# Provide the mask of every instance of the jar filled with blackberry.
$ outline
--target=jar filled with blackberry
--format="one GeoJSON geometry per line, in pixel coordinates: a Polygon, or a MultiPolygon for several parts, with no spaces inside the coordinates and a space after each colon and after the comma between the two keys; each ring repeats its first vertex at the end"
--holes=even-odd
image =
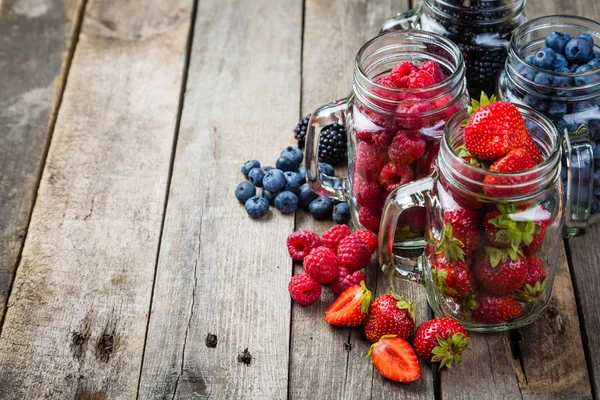
{"type": "Polygon", "coordinates": [[[566,186],[568,175],[574,184],[568,185],[565,191],[570,207],[566,212],[588,221],[577,229],[572,230],[571,235],[584,232],[586,226],[600,220],[600,23],[580,17],[559,15],[539,18],[528,22],[516,30],[511,41],[505,66],[499,78],[497,92],[501,99],[526,105],[542,113],[552,121],[564,138],[567,151],[563,160],[562,180],[566,186]],[[568,156],[579,147],[577,158],[568,156]]]}
{"type": "Polygon", "coordinates": [[[472,98],[479,98],[482,91],[490,94],[494,92],[496,79],[503,67],[507,54],[507,50],[512,32],[526,21],[525,12],[526,0],[423,0],[415,9],[405,13],[398,14],[385,22],[382,28],[382,32],[405,29],[419,29],[435,33],[448,38],[458,45],[464,57],[468,90],[472,98]]]}

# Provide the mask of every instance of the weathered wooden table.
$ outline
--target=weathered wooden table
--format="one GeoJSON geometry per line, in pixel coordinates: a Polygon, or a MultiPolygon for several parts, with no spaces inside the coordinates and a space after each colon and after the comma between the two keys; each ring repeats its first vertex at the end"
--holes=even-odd
{"type": "MultiPolygon", "coordinates": [[[[383,379],[363,357],[369,347],[360,330],[328,327],[321,318],[332,298],[306,308],[291,303],[286,286],[294,268],[285,248],[285,237],[296,228],[327,229],[302,212],[290,217],[275,212],[263,221],[251,221],[233,196],[233,188],[241,179],[239,164],[249,158],[274,161],[281,148],[293,142],[291,130],[301,115],[349,92],[354,54],[363,42],[376,33],[383,19],[410,6],[403,0],[144,0],[0,0],[0,399],[190,399],[194,398],[327,399],[349,398],[536,399],[589,399],[600,395],[600,313],[597,299],[600,226],[566,244],[550,310],[538,323],[520,331],[493,335],[472,335],[472,348],[459,368],[439,373],[424,364],[422,380],[403,386],[383,379]]],[[[600,19],[599,0],[530,0],[528,16],[563,13],[600,19]]],[[[405,284],[399,290],[417,303],[420,320],[429,315],[423,289],[405,284]]],[[[367,273],[370,284],[381,294],[389,283],[372,265],[367,273]]]]}

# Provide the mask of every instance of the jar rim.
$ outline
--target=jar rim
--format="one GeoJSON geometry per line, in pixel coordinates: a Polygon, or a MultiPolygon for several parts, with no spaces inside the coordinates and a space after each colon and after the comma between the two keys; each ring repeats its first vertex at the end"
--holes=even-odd
{"type": "MultiPolygon", "coordinates": [[[[482,10],[471,10],[468,8],[458,6],[448,3],[443,0],[424,0],[424,4],[438,15],[440,15],[447,19],[452,19],[456,21],[455,17],[436,8],[435,3],[441,3],[450,8],[461,9],[474,14],[481,12],[490,12],[508,10],[515,6],[515,4],[519,4],[517,8],[509,14],[500,18],[487,21],[477,21],[477,25],[489,25],[500,24],[515,18],[526,9],[527,0],[515,0],[511,3],[506,5],[482,10]]],[[[494,0],[477,0],[481,2],[492,1],[494,0]]],[[[462,23],[459,19],[457,23],[462,23]]],[[[470,22],[466,23],[470,25],[470,22]]]]}

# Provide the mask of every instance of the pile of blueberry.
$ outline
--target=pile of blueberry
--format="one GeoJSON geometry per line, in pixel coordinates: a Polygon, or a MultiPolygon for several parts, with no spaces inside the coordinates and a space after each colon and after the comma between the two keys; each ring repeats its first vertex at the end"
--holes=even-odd
{"type": "MultiPolygon", "coordinates": [[[[335,201],[323,196],[319,196],[311,190],[306,181],[305,167],[300,166],[304,157],[301,149],[290,146],[283,150],[275,164],[275,168],[268,166],[261,167],[260,161],[250,160],[241,165],[241,172],[248,180],[238,184],[235,190],[235,196],[243,205],[251,218],[261,218],[268,213],[270,205],[274,205],[279,211],[285,214],[293,213],[300,207],[307,208],[316,219],[328,219],[332,217],[336,223],[347,223],[350,218],[350,211],[347,203],[335,201]],[[262,188],[261,196],[257,195],[257,188],[262,188]]],[[[325,163],[319,163],[320,172],[326,175],[335,176],[334,168],[330,165],[325,163]]]]}

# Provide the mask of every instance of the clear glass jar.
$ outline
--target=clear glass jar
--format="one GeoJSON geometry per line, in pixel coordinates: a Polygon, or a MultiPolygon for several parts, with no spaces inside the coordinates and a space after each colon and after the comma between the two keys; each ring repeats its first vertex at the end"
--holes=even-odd
{"type": "Polygon", "coordinates": [[[429,174],[438,150],[445,123],[458,111],[466,107],[469,101],[466,91],[465,72],[462,56],[457,46],[447,39],[428,32],[406,30],[388,33],[372,39],[361,48],[356,57],[353,81],[353,92],[349,97],[321,107],[313,113],[307,129],[305,159],[307,181],[313,191],[321,195],[349,202],[355,226],[378,232],[381,214],[386,196],[401,184],[413,181],[429,174]],[[318,148],[321,129],[333,122],[344,125],[348,133],[348,179],[343,181],[318,172],[318,148]],[[404,61],[410,61],[417,65],[427,61],[435,61],[440,65],[446,78],[436,85],[423,89],[394,89],[377,84],[377,78],[387,75],[394,66],[404,61]],[[420,145],[420,156],[410,162],[400,162],[397,151],[403,139],[420,145]]]}
{"type": "Polygon", "coordinates": [[[469,117],[467,110],[463,110],[453,117],[447,125],[437,161],[435,173],[418,181],[400,187],[390,194],[386,203],[379,235],[379,251],[380,263],[385,274],[425,284],[429,302],[436,315],[452,318],[462,323],[467,329],[477,331],[501,331],[527,325],[540,316],[548,304],[558,264],[562,225],[572,223],[568,217],[563,219],[564,208],[560,176],[561,162],[561,141],[556,129],[549,119],[529,108],[518,105],[519,109],[544,158],[543,162],[532,169],[517,173],[496,173],[470,165],[453,151],[463,144],[463,121],[469,117]],[[425,207],[427,216],[426,239],[421,242],[422,254],[417,260],[403,258],[394,253],[394,248],[403,245],[395,239],[398,218],[413,207],[425,207]],[[517,242],[506,242],[497,232],[503,229],[512,229],[524,233],[517,242]],[[496,183],[492,186],[485,177],[493,177],[496,183]],[[506,313],[504,318],[498,311],[501,307],[506,313]]]}
{"type": "Polygon", "coordinates": [[[482,90],[490,96],[495,91],[495,80],[502,69],[506,58],[510,37],[514,29],[523,24],[526,20],[525,14],[526,0],[422,0],[416,8],[406,13],[400,13],[385,22],[382,27],[382,32],[406,29],[419,29],[435,33],[450,39],[457,44],[463,54],[466,66],[466,73],[468,89],[471,97],[479,99],[482,90]]]}
{"type": "MultiPolygon", "coordinates": [[[[566,73],[543,70],[527,63],[524,58],[535,53],[541,48],[546,47],[544,40],[547,35],[554,31],[564,31],[575,37],[584,33],[589,35],[595,40],[595,50],[600,53],[600,24],[591,20],[574,16],[556,15],[531,20],[516,30],[511,41],[505,66],[499,78],[497,92],[500,99],[529,106],[542,113],[554,122],[560,133],[569,135],[573,147],[582,147],[578,157],[566,157],[562,178],[566,182],[567,175],[577,175],[572,181],[578,183],[569,187],[566,193],[569,197],[568,204],[572,204],[572,208],[568,211],[580,215],[582,219],[587,219],[586,214],[591,213],[590,224],[600,220],[600,146],[600,78],[600,69],[577,73],[566,73]],[[594,182],[593,189],[590,189],[590,181],[594,182]],[[593,170],[594,164],[597,170],[595,174],[593,170]]],[[[584,232],[585,225],[581,225],[581,229],[572,231],[573,234],[584,232]]]]}

